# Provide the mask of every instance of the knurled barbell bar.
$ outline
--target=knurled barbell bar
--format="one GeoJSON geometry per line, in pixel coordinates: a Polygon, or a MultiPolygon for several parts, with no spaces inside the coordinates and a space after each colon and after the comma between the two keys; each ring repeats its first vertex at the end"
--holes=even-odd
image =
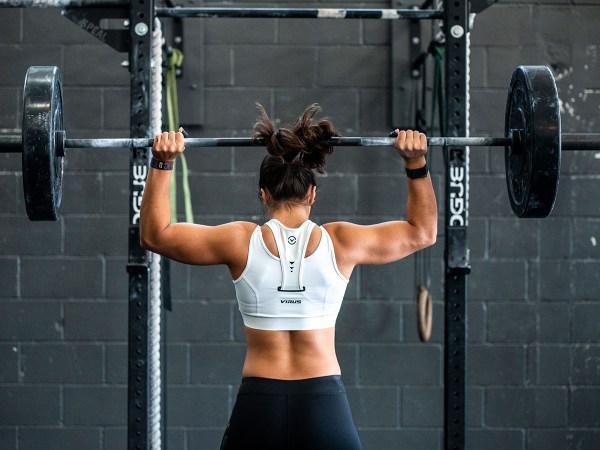
{"type": "MultiPolygon", "coordinates": [[[[550,69],[544,66],[518,66],[512,75],[505,112],[505,137],[428,137],[429,146],[504,146],[508,195],[513,212],[519,217],[545,217],[552,211],[558,188],[561,150],[600,150],[600,134],[561,134],[559,100],[555,81],[550,69]]],[[[117,148],[150,147],[153,141],[147,138],[101,139],[68,139],[63,128],[62,82],[59,68],[51,66],[35,66],[28,69],[24,84],[22,136],[0,136],[0,152],[22,152],[23,178],[26,208],[30,220],[58,220],[61,206],[63,161],[66,148],[117,148]]],[[[249,138],[220,137],[216,138],[185,138],[185,147],[230,147],[261,145],[249,138]]],[[[392,146],[396,140],[392,137],[334,137],[326,142],[334,146],[392,146]]]]}

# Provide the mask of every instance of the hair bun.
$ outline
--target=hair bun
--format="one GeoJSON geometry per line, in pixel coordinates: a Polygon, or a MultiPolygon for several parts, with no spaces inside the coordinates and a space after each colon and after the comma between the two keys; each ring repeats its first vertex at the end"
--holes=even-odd
{"type": "Polygon", "coordinates": [[[332,123],[328,120],[322,119],[317,121],[313,118],[321,109],[319,105],[315,103],[307,107],[300,118],[296,122],[291,130],[286,128],[281,128],[275,131],[272,122],[263,106],[257,103],[257,107],[261,113],[260,117],[254,127],[255,131],[253,138],[254,142],[259,142],[265,145],[270,156],[280,157],[287,163],[298,161],[310,168],[323,173],[327,156],[331,154],[333,150],[332,145],[322,143],[334,136],[339,136],[332,123]]]}

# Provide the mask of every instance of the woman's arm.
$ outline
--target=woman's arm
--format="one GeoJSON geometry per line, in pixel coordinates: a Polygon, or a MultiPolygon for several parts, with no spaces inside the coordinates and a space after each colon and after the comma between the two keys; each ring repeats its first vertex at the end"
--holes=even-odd
{"type": "MultiPolygon", "coordinates": [[[[437,232],[437,205],[430,176],[428,172],[424,178],[408,179],[408,194],[405,221],[393,221],[367,226],[338,222],[325,225],[333,240],[338,266],[344,275],[349,275],[356,264],[382,264],[398,260],[435,243],[437,232]]],[[[427,142],[425,134],[417,132],[396,130],[398,135],[394,148],[404,160],[406,169],[420,169],[426,165],[425,155],[427,150],[427,142]]]]}
{"type": "Polygon", "coordinates": [[[154,160],[147,178],[142,201],[140,221],[140,238],[142,247],[146,249],[183,263],[200,265],[227,264],[233,272],[245,263],[247,255],[247,240],[256,225],[243,222],[234,222],[216,226],[208,226],[185,223],[170,223],[171,211],[169,197],[170,182],[172,171],[153,167],[172,164],[184,150],[184,138],[181,132],[161,133],[155,137],[152,150],[154,160]]]}

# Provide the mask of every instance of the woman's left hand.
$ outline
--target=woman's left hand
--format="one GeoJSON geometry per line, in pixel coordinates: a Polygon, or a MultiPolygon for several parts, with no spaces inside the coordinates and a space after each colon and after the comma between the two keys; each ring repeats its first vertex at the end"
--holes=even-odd
{"type": "Polygon", "coordinates": [[[152,148],[152,154],[155,159],[165,162],[170,162],[175,160],[184,150],[184,141],[183,130],[181,127],[178,132],[171,131],[169,132],[163,132],[155,136],[152,148]]]}

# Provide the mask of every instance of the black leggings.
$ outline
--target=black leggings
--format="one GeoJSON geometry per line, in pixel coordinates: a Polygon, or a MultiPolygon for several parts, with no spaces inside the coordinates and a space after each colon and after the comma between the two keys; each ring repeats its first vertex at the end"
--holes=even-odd
{"type": "Polygon", "coordinates": [[[351,414],[344,387],[340,376],[328,376],[301,380],[280,380],[261,378],[243,378],[232,414],[221,444],[221,450],[361,450],[361,444],[351,414]]]}

